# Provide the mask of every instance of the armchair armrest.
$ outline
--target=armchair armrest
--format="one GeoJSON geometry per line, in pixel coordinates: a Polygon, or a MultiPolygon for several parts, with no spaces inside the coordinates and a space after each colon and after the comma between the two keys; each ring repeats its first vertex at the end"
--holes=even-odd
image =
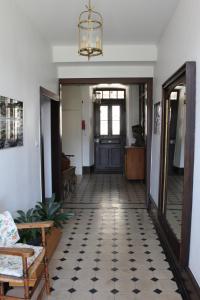
{"type": "Polygon", "coordinates": [[[19,256],[25,258],[26,258],[30,257],[34,255],[34,250],[30,248],[14,248],[4,247],[0,247],[0,255],[4,255],[19,256]]]}
{"type": "Polygon", "coordinates": [[[26,223],[22,223],[16,224],[17,228],[20,229],[38,229],[42,228],[40,229],[45,228],[43,229],[53,227],[54,222],[52,221],[42,221],[40,222],[26,223]]]}

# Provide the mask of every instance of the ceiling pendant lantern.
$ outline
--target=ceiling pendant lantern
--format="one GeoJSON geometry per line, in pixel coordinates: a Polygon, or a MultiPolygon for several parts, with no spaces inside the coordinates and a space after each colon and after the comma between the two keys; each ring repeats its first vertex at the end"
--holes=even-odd
{"type": "Polygon", "coordinates": [[[90,57],[94,56],[103,55],[103,47],[102,43],[103,33],[103,19],[100,13],[96,12],[91,5],[91,0],[89,0],[89,3],[87,7],[86,5],[86,10],[84,11],[80,14],[78,26],[79,30],[79,49],[78,53],[83,56],[87,56],[89,60],[91,58],[90,57]]]}

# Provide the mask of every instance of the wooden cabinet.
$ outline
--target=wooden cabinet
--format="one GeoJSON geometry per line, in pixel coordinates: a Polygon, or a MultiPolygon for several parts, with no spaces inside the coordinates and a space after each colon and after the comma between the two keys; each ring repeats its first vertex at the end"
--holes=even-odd
{"type": "Polygon", "coordinates": [[[127,179],[132,180],[144,180],[145,178],[145,148],[143,147],[137,147],[131,146],[133,147],[125,147],[125,175],[127,179]]]}

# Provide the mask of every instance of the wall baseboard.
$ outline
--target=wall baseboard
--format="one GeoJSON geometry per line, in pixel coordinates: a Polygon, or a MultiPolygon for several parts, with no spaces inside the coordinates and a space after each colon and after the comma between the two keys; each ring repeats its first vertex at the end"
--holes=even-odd
{"type": "Polygon", "coordinates": [[[90,166],[84,166],[82,167],[82,171],[83,175],[90,174],[94,173],[94,165],[90,166]]]}
{"type": "Polygon", "coordinates": [[[154,223],[157,232],[169,263],[173,273],[178,285],[178,287],[182,296],[184,300],[199,300],[200,298],[200,287],[196,281],[191,271],[188,267],[183,269],[184,268],[181,268],[177,259],[173,253],[164,231],[163,230],[158,218],[158,209],[151,195],[149,197],[149,203],[148,210],[151,217],[154,223]]]}

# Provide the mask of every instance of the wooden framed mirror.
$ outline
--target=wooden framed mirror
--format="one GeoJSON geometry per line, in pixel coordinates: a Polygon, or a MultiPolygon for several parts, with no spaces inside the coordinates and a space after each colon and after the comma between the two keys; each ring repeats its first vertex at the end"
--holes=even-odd
{"type": "Polygon", "coordinates": [[[194,152],[195,132],[195,104],[196,82],[196,62],[186,62],[180,69],[163,84],[162,115],[161,144],[160,177],[159,202],[159,221],[162,226],[169,244],[180,265],[184,267],[188,265],[190,240],[191,218],[192,205],[193,183],[194,152]]]}

